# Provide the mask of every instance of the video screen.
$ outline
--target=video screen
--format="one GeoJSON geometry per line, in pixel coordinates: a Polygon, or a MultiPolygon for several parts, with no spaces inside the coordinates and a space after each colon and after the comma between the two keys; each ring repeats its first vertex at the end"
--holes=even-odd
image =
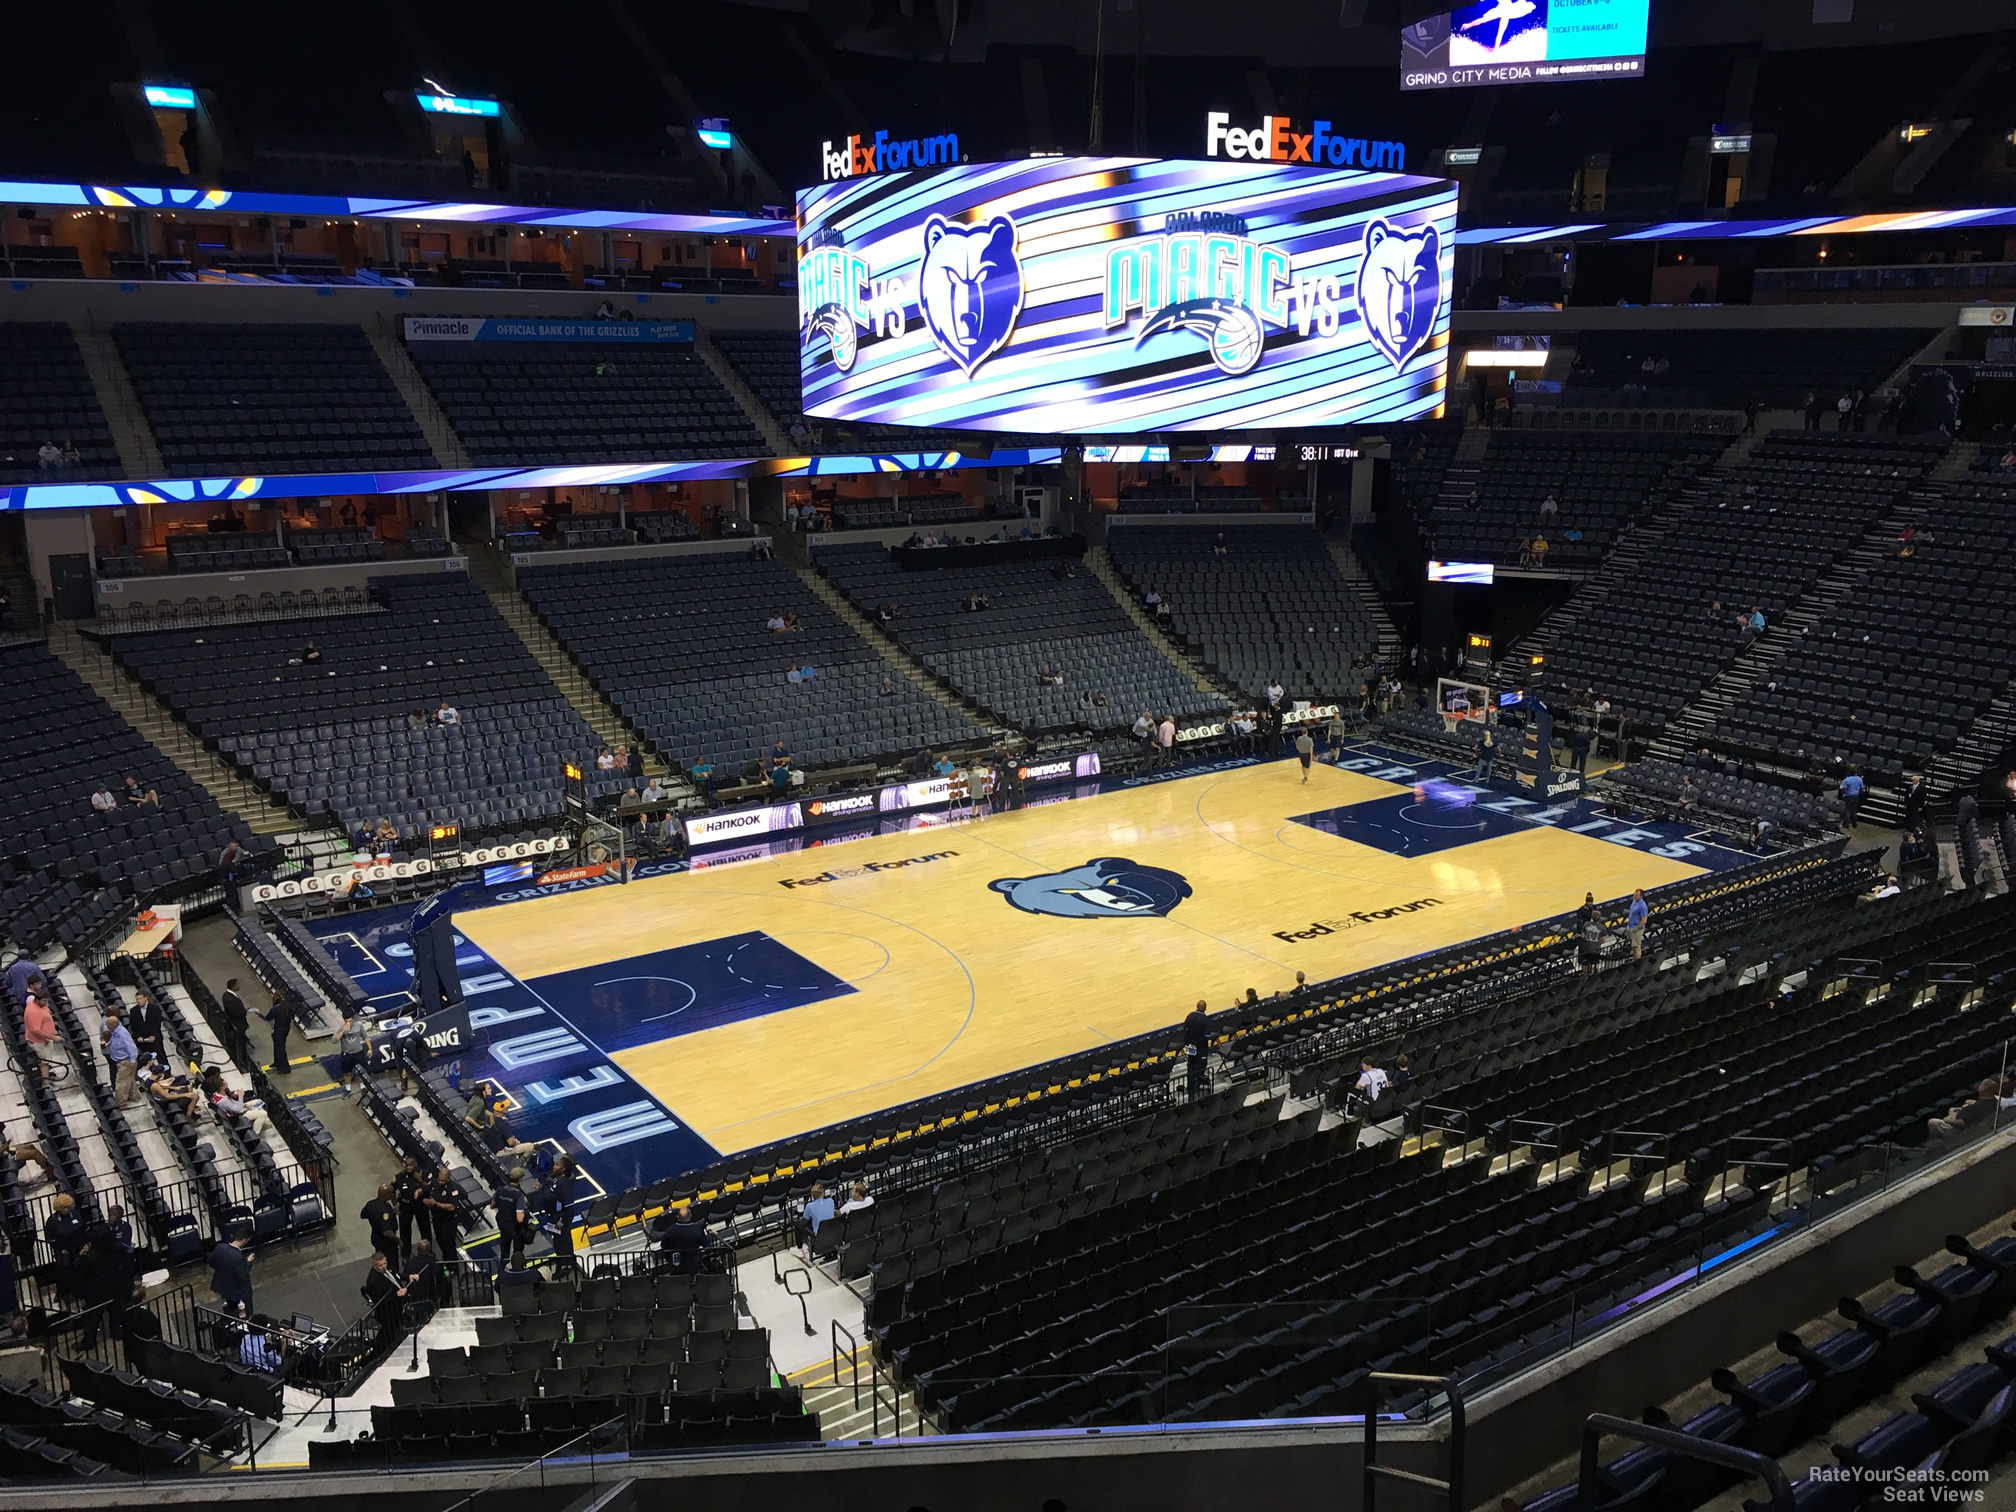
{"type": "Polygon", "coordinates": [[[1494,564],[1487,562],[1478,563],[1435,560],[1431,559],[1427,565],[1427,581],[1432,582],[1490,585],[1494,580],[1494,564]]]}
{"type": "Polygon", "coordinates": [[[798,290],[804,412],[849,422],[1018,432],[1123,434],[1399,421],[1440,413],[1446,378],[1456,199],[1452,183],[1400,174],[1252,162],[1053,158],[881,174],[799,191],[798,290]]]}
{"type": "Polygon", "coordinates": [[[1514,83],[1643,77],[1650,0],[1481,0],[1403,27],[1401,34],[1403,90],[1454,88],[1514,83]]]}

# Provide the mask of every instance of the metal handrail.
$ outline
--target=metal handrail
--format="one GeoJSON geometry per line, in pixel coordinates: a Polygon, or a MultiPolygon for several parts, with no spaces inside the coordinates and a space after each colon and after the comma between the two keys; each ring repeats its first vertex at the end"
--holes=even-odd
{"type": "Polygon", "coordinates": [[[1465,1410],[1457,1378],[1392,1372],[1367,1372],[1364,1383],[1365,1393],[1362,1490],[1364,1512],[1375,1512],[1377,1484],[1382,1477],[1441,1493],[1451,1512],[1464,1512],[1464,1460],[1465,1410]],[[1381,1384],[1436,1386],[1447,1398],[1450,1418],[1447,1479],[1441,1479],[1377,1463],[1377,1434],[1381,1384]]]}
{"type": "Polygon", "coordinates": [[[1600,1496],[1598,1454],[1601,1439],[1609,1435],[1626,1436],[1682,1456],[1760,1478],[1766,1485],[1771,1512],[1793,1512],[1795,1505],[1789,1482],[1777,1462],[1767,1456],[1675,1430],[1598,1413],[1587,1418],[1582,1440],[1578,1478],[1578,1506],[1596,1507],[1600,1496]]]}

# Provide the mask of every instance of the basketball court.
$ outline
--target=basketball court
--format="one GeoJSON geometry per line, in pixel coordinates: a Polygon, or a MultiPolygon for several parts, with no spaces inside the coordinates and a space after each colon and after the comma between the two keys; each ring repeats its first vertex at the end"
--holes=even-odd
{"type": "MultiPolygon", "coordinates": [[[[1666,823],[1635,827],[1580,802],[1551,806],[1445,779],[1449,768],[1357,747],[1336,767],[1250,760],[1069,790],[1022,809],[963,821],[915,815],[891,832],[697,857],[657,875],[538,897],[507,890],[455,912],[464,984],[487,1051],[465,1058],[464,1075],[496,1079],[522,1108],[512,1122],[530,1137],[559,1137],[561,1123],[593,1155],[623,1153],[602,1184],[635,1183],[1178,1022],[1200,996],[1220,1010],[1241,997],[1360,971],[1572,910],[1587,891],[1606,901],[1748,859],[1666,823]]],[[[326,921],[319,929],[371,991],[402,990],[398,911],[326,921]]]]}

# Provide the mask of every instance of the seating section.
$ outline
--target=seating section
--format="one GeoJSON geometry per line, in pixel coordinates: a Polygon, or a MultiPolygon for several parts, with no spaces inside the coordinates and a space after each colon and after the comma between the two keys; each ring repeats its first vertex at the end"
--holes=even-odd
{"type": "Polygon", "coordinates": [[[432,469],[437,462],[401,396],[360,327],[335,324],[129,323],[116,326],[113,333],[170,473],[177,474],[432,469]]]}
{"type": "Polygon", "coordinates": [[[1823,576],[1861,543],[1863,537],[1937,461],[1945,443],[1910,438],[1781,432],[1758,444],[1742,467],[1727,476],[1722,492],[1677,515],[1657,547],[1623,573],[1605,597],[1570,625],[1551,651],[1545,685],[1557,691],[1590,688],[1606,696],[1638,727],[1660,727],[1727,667],[1748,644],[1736,616],[1760,606],[1768,626],[1783,617],[1823,576]]]}
{"type": "Polygon", "coordinates": [[[415,342],[407,349],[474,461],[480,464],[584,463],[738,457],[768,454],[754,424],[691,346],[676,344],[415,342]]]}
{"type": "Polygon", "coordinates": [[[1169,633],[1252,699],[1263,697],[1270,678],[1279,676],[1289,697],[1332,700],[1351,695],[1370,675],[1380,634],[1371,609],[1345,580],[1318,533],[1308,525],[1234,525],[1221,532],[1202,527],[1141,525],[1109,530],[1106,547],[1116,569],[1143,604],[1151,592],[1169,605],[1169,633]]]}
{"type": "Polygon", "coordinates": [[[371,529],[348,527],[290,531],[289,544],[297,561],[304,565],[377,561],[385,558],[385,545],[371,529]]]}
{"type": "Polygon", "coordinates": [[[429,1349],[425,1376],[392,1378],[394,1403],[373,1408],[373,1442],[339,1446],[314,1445],[316,1463],[355,1463],[388,1455],[413,1460],[491,1456],[618,1422],[633,1452],[819,1440],[819,1415],[805,1411],[798,1388],[774,1384],[767,1330],[740,1327],[732,1277],[643,1271],[624,1276],[600,1276],[574,1285],[554,1282],[499,1285],[502,1316],[477,1318],[478,1345],[460,1349],[429,1349]]]}
{"type": "Polygon", "coordinates": [[[372,580],[375,612],[120,636],[110,643],[119,661],[252,779],[307,814],[333,813],[349,828],[390,818],[403,836],[419,835],[430,824],[456,822],[465,832],[553,817],[563,811],[563,760],[584,760],[600,743],[479,588],[460,573],[372,580]],[[440,725],[431,718],[444,699],[460,714],[459,723],[440,725]],[[311,638],[321,657],[309,663],[302,656],[311,638]]]}
{"type": "Polygon", "coordinates": [[[633,512],[627,515],[629,527],[636,532],[638,541],[649,544],[667,544],[700,539],[701,530],[686,512],[678,510],[659,511],[633,512]]]}
{"type": "MultiPolygon", "coordinates": [[[[1775,1221],[1761,1193],[1740,1184],[1749,1139],[1766,1140],[1790,1166],[1848,1170],[1874,1146],[1923,1144],[1927,1120],[1999,1066],[1998,1030],[1965,1008],[1974,985],[1930,964],[1967,961],[1984,980],[2016,960],[2010,901],[1926,896],[1867,911],[1801,912],[1773,931],[1746,919],[1726,976],[1673,975],[1643,964],[1595,981],[1509,997],[1488,1011],[1438,1025],[1432,1043],[1394,1042],[1415,1057],[1415,1082],[1366,1109],[1344,1096],[1345,1121],[1319,1130],[1308,1112],[1246,1128],[1251,1109],[1215,1101],[1169,1111],[1128,1142],[1055,1151],[1049,1169],[1005,1193],[940,1186],[930,1216],[912,1217],[888,1247],[878,1229],[865,1273],[876,1288],[875,1347],[950,1429],[979,1430],[1310,1415],[1354,1410],[1365,1369],[1480,1375],[1509,1371],[1658,1277],[1769,1229],[1775,1221]],[[1452,1159],[1450,1143],[1358,1145],[1358,1128],[1390,1115],[1484,1134],[1485,1153],[1452,1159]],[[1738,980],[1737,959],[1781,949],[1815,965],[1800,989],[1738,980]],[[1557,1180],[1553,1156],[1573,1152],[1584,1169],[1630,1158],[1636,1178],[1590,1190],[1585,1180],[1557,1180]],[[1557,1130],[1547,1150],[1507,1141],[1511,1123],[1557,1130]],[[1695,1151],[1684,1181],[1647,1179],[1676,1159],[1666,1152],[1695,1151]],[[900,1286],[879,1286],[877,1264],[908,1267],[900,1286]],[[1608,1130],[1668,1130],[1670,1137],[1627,1135],[1612,1149],[1608,1130]],[[1895,979],[1910,989],[1879,995],[1853,989],[1895,979]],[[1876,959],[1866,979],[1837,954],[1876,959]]],[[[1314,1066],[1290,1090],[1321,1094],[1323,1071],[1314,1066]]],[[[1357,1046],[1328,1074],[1346,1080],[1357,1046]]]]}
{"type": "MultiPolygon", "coordinates": [[[[1194,487],[1185,482],[1140,482],[1123,488],[1118,499],[1118,512],[1124,514],[1236,514],[1261,512],[1270,506],[1252,485],[1201,484],[1194,487]]],[[[1275,500],[1272,507],[1288,513],[1307,511],[1307,499],[1283,496],[1275,500]]]]}
{"type": "Polygon", "coordinates": [[[1924,496],[1901,514],[1898,537],[1876,568],[1802,639],[1796,658],[1716,721],[1710,739],[1721,750],[1794,767],[1858,763],[1872,782],[1893,787],[1949,751],[2006,686],[2016,665],[2016,483],[1965,482],[1942,494],[1924,496]]]}
{"type": "MultiPolygon", "coordinates": [[[[1792,1483],[1792,1506],[1799,1512],[1843,1512],[1863,1502],[1863,1488],[1917,1469],[1931,1485],[1983,1470],[2016,1448],[2016,1335],[1982,1345],[1980,1336],[2016,1304],[2016,1237],[2002,1236],[1979,1248],[1958,1234],[1944,1241],[1954,1261],[1928,1276],[1900,1264],[1891,1294],[1872,1308],[1844,1297],[1837,1314],[1849,1326],[1809,1341],[1789,1330],[1778,1334],[1777,1349],[1786,1358],[1745,1382],[1725,1367],[1712,1373],[1713,1390],[1725,1397],[1676,1424],[1659,1415],[1658,1423],[1708,1443],[1728,1445],[1781,1460],[1800,1445],[1835,1428],[1957,1345],[1956,1367],[1928,1390],[1911,1393],[1912,1410],[1887,1416],[1866,1431],[1832,1444],[1833,1463],[1825,1474],[1808,1474],[1792,1483]],[[1844,1482],[1843,1466],[1862,1484],[1844,1482]]],[[[1656,1486],[1660,1506],[1690,1509],[1735,1481],[1734,1474],[1659,1446],[1636,1445],[1596,1467],[1596,1492],[1605,1505],[1629,1505],[1656,1486]]],[[[1518,1512],[1573,1512],[1589,1504],[1572,1481],[1516,1503],[1518,1512]]]]}
{"type": "Polygon", "coordinates": [[[120,477],[124,473],[105,416],[71,329],[62,322],[0,322],[0,484],[49,483],[120,477]],[[41,465],[40,448],[49,445],[74,448],[78,460],[52,468],[41,465]]]}
{"type": "Polygon", "coordinates": [[[231,837],[250,842],[249,830],[127,723],[41,643],[0,648],[0,688],[21,719],[32,722],[35,738],[18,742],[0,779],[0,810],[7,814],[10,859],[0,865],[0,916],[9,920],[17,938],[37,952],[54,942],[71,943],[113,913],[129,908],[131,898],[170,885],[191,885],[212,875],[217,854],[231,837]],[[120,790],[129,775],[143,794],[156,793],[159,803],[120,803],[106,814],[92,808],[92,794],[100,783],[120,790]]]}
{"type": "Polygon", "coordinates": [[[795,331],[710,329],[710,338],[780,425],[788,428],[803,418],[800,407],[802,395],[798,336],[795,331]]]}
{"type": "Polygon", "coordinates": [[[1752,818],[1765,817],[1785,832],[1814,834],[1838,825],[1841,804],[1829,794],[1808,794],[1742,774],[1729,762],[1692,753],[1680,763],[1648,758],[1613,768],[1603,773],[1603,780],[1625,789],[1679,819],[1688,812],[1682,797],[1690,775],[1696,791],[1693,801],[1704,812],[1747,824],[1752,818]]]}
{"type": "Polygon", "coordinates": [[[1577,402],[1576,390],[1644,390],[1643,399],[1665,405],[1719,405],[1740,407],[1756,401],[1773,408],[1797,408],[1810,390],[1830,409],[1843,392],[1874,390],[1937,334],[1932,328],[1885,328],[1841,329],[1610,331],[1555,337],[1556,345],[1573,345],[1577,355],[1563,402],[1577,402]]]}
{"type": "Polygon", "coordinates": [[[197,531],[173,534],[167,538],[166,549],[171,571],[186,573],[235,572],[292,565],[290,555],[273,532],[197,531]]]}
{"type": "Polygon", "coordinates": [[[521,569],[520,586],[535,611],[606,696],[669,759],[688,766],[704,758],[724,776],[742,771],[783,741],[796,764],[818,767],[914,753],[917,749],[978,741],[985,732],[966,715],[934,700],[884,660],[784,564],[723,554],[521,569]],[[794,615],[800,629],[781,633],[765,629],[769,618],[794,615]],[[788,670],[813,667],[813,680],[791,683],[788,670]]]}
{"type": "Polygon", "coordinates": [[[67,1459],[59,1460],[36,1454],[45,1464],[10,1471],[10,1475],[96,1474],[89,1466],[142,1475],[193,1475],[207,1468],[200,1446],[175,1434],[158,1431],[117,1411],[51,1392],[42,1387],[0,1377],[0,1424],[7,1425],[0,1464],[15,1454],[26,1460],[30,1451],[29,1439],[38,1438],[67,1459]]]}
{"type": "Polygon", "coordinates": [[[1428,525],[1433,557],[1451,560],[1589,570],[1599,566],[1630,524],[1651,514],[1713,461],[1727,443],[1726,438],[1683,434],[1626,434],[1508,431],[1492,432],[1481,464],[1447,468],[1428,525]],[[1549,541],[1543,558],[1528,559],[1529,543],[1539,536],[1549,541]],[[1555,511],[1542,508],[1552,498],[1555,511]]]}
{"type": "Polygon", "coordinates": [[[865,615],[893,605],[890,633],[929,669],[999,718],[1030,732],[1083,728],[1096,731],[1128,726],[1144,710],[1181,718],[1226,708],[1224,696],[1202,690],[1151,643],[1089,570],[1064,560],[903,572],[885,546],[864,543],[817,548],[813,560],[865,615]],[[1038,681],[1044,667],[1064,674],[1061,687],[1038,681]],[[990,605],[976,612],[966,607],[973,594],[985,595],[990,605]]]}
{"type": "Polygon", "coordinates": [[[904,495],[891,499],[837,499],[832,508],[832,527],[841,530],[940,525],[961,525],[974,526],[991,517],[986,511],[977,511],[962,494],[949,492],[904,495]]]}

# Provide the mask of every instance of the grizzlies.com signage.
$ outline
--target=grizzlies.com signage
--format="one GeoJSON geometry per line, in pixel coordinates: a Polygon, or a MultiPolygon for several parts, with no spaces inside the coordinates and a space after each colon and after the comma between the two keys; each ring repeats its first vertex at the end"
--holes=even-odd
{"type": "Polygon", "coordinates": [[[1398,421],[1439,413],[1445,381],[1455,218],[1454,185],[1393,172],[1276,162],[1113,159],[1035,159],[839,181],[799,193],[799,312],[804,410],[848,422],[1020,431],[1129,433],[1398,421]]]}

